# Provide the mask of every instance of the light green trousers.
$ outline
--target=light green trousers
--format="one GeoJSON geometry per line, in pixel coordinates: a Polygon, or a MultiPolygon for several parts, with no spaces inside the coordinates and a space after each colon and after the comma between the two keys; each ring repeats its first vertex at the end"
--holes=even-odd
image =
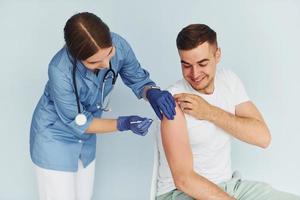
{"type": "MultiPolygon", "coordinates": [[[[219,187],[221,188],[231,196],[238,200],[300,200],[300,197],[295,195],[284,192],[279,191],[274,189],[268,184],[260,182],[258,182],[243,180],[236,178],[234,178],[226,182],[220,184],[219,187]]],[[[178,190],[174,190],[162,195],[161,195],[156,198],[156,200],[194,200],[193,198],[178,190]]]]}

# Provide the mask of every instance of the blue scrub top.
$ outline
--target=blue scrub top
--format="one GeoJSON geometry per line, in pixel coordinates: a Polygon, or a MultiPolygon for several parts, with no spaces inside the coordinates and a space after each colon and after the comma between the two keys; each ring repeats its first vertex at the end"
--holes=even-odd
{"type": "MultiPolygon", "coordinates": [[[[64,171],[77,171],[78,167],[78,159],[81,159],[85,167],[95,159],[96,145],[96,134],[86,134],[85,131],[88,128],[94,117],[101,117],[102,111],[96,107],[101,100],[103,78],[105,73],[108,69],[100,70],[97,75],[85,67],[81,62],[77,62],[76,79],[81,109],[87,117],[87,123],[82,126],[78,126],[75,122],[75,118],[78,113],[76,99],[72,77],[72,72],[73,66],[68,56],[66,47],[63,47],[53,58],[49,64],[48,73],[49,78],[44,91],[35,109],[32,120],[30,132],[30,152],[32,161],[37,165],[43,168],[64,171]]],[[[123,37],[111,32],[112,41],[116,49],[115,56],[111,59],[112,69],[119,74],[125,84],[132,89],[134,93],[138,98],[142,97],[144,87],[147,85],[156,85],[149,77],[149,73],[141,67],[130,46],[123,37]]],[[[106,82],[104,90],[105,97],[112,88],[111,80],[106,82]]]]}

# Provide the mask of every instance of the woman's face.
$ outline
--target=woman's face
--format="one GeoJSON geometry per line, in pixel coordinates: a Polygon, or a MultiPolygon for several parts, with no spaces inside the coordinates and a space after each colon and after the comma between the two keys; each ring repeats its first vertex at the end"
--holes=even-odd
{"type": "Polygon", "coordinates": [[[87,68],[93,71],[97,70],[98,69],[108,68],[109,66],[110,59],[114,56],[115,52],[115,47],[113,46],[111,47],[101,49],[95,54],[85,60],[82,61],[82,62],[85,66],[87,68]]]}

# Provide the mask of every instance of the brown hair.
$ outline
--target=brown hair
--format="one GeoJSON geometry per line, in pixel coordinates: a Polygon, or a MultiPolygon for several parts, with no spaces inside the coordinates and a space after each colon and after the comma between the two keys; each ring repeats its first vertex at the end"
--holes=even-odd
{"type": "Polygon", "coordinates": [[[190,50],[207,41],[209,44],[214,45],[217,47],[217,36],[215,31],[213,30],[208,26],[204,24],[191,24],[182,29],[179,33],[176,40],[177,48],[180,50],[190,50]]]}
{"type": "Polygon", "coordinates": [[[74,15],[68,19],[64,28],[64,36],[67,48],[71,55],[77,59],[84,60],[98,52],[100,48],[107,48],[112,46],[112,41],[109,28],[100,18],[95,15],[91,13],[86,12],[82,12],[74,15]]]}

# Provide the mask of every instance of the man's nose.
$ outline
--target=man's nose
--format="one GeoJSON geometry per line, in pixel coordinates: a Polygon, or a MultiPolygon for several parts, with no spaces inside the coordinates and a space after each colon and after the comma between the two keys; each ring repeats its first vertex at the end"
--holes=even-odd
{"type": "Polygon", "coordinates": [[[193,78],[197,78],[200,72],[199,68],[197,66],[193,66],[191,70],[191,75],[193,78]]]}

